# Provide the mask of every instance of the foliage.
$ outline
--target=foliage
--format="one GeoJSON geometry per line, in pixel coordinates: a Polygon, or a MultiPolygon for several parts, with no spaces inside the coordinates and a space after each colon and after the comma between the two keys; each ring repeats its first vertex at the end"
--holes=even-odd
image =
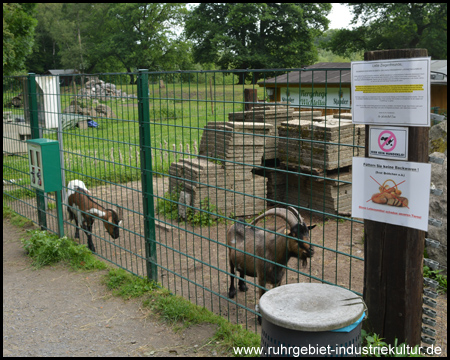
{"type": "MultiPolygon", "coordinates": [[[[364,330],[362,330],[361,333],[363,340],[362,346],[366,348],[369,354],[364,354],[365,356],[386,357],[405,357],[406,351],[407,343],[398,344],[398,339],[396,338],[393,346],[394,350],[394,355],[388,354],[382,355],[381,348],[388,348],[389,345],[385,342],[383,340],[379,335],[375,334],[369,334],[364,330]]],[[[409,348],[409,352],[411,353],[410,357],[421,357],[418,350],[419,346],[413,348],[409,348]]]]}
{"type": "Polygon", "coordinates": [[[106,37],[106,45],[103,51],[117,58],[130,73],[133,69],[165,70],[180,69],[182,63],[187,50],[186,45],[177,40],[174,29],[183,21],[183,17],[187,12],[185,3],[119,3],[111,4],[106,14],[109,33],[106,37]]]}
{"type": "Polygon", "coordinates": [[[443,289],[438,289],[438,292],[447,292],[447,276],[441,274],[442,270],[431,270],[428,266],[424,266],[423,269],[423,273],[424,277],[426,277],[436,281],[439,283],[439,287],[443,289]]]}
{"type": "Polygon", "coordinates": [[[141,68],[153,70],[161,69],[168,70],[175,70],[192,68],[189,43],[181,40],[177,35],[176,31],[186,12],[186,4],[161,3],[41,3],[37,7],[37,17],[39,21],[36,36],[36,42],[32,57],[28,58],[27,66],[35,72],[41,73],[51,68],[64,68],[77,69],[85,73],[121,71],[131,72],[141,68]]]}
{"type": "MultiPolygon", "coordinates": [[[[186,209],[186,220],[193,226],[210,226],[216,224],[217,216],[219,212],[216,206],[210,203],[209,198],[204,198],[200,204],[200,209],[195,210],[189,207],[186,209]]],[[[164,198],[158,199],[156,209],[156,214],[164,215],[166,219],[174,220],[179,218],[178,209],[181,186],[178,189],[171,192],[166,192],[164,198]]]]}
{"type": "Polygon", "coordinates": [[[157,199],[156,213],[163,215],[167,219],[172,219],[170,220],[178,219],[178,202],[180,193],[180,189],[170,192],[166,192],[163,199],[157,199]]]}
{"type": "MultiPolygon", "coordinates": [[[[195,61],[202,63],[215,62],[222,70],[251,68],[255,69],[293,67],[313,64],[317,58],[317,54],[313,41],[314,37],[318,35],[327,28],[329,21],[326,17],[331,9],[331,5],[326,3],[315,4],[269,3],[201,3],[191,12],[186,21],[186,36],[193,41],[193,53],[195,61]]],[[[255,74],[254,82],[258,81],[258,74],[255,74]]],[[[239,83],[244,83],[242,77],[239,83]]]]}
{"type": "Polygon", "coordinates": [[[63,261],[68,262],[73,269],[82,269],[86,270],[99,269],[107,268],[105,264],[94,257],[89,249],[84,245],[79,245],[65,236],[61,238],[54,234],[50,234],[46,231],[34,230],[30,230],[31,237],[22,239],[23,247],[27,252],[29,256],[33,259],[33,265],[37,268],[63,261]]]}
{"type": "MultiPolygon", "coordinates": [[[[220,214],[216,206],[210,203],[209,198],[204,198],[200,204],[200,210],[193,211],[192,207],[187,209],[187,221],[194,226],[208,226],[215,225],[217,217],[216,214],[220,214]]],[[[219,218],[219,222],[220,220],[223,218],[219,218]]]]}
{"type": "Polygon", "coordinates": [[[35,3],[3,3],[3,75],[10,75],[24,71],[24,63],[26,58],[32,51],[34,40],[34,32],[37,22],[34,16],[35,3]]]}
{"type": "Polygon", "coordinates": [[[352,29],[339,29],[328,42],[326,48],[336,54],[346,56],[359,51],[369,51],[389,49],[418,48],[427,48],[429,56],[435,59],[447,59],[447,3],[354,3],[349,5],[354,16],[351,24],[362,23],[352,29]]]}

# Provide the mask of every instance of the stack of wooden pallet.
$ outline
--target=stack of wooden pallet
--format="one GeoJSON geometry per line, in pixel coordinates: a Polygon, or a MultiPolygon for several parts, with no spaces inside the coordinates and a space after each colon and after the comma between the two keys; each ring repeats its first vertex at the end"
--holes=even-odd
{"type": "Polygon", "coordinates": [[[170,191],[182,191],[179,201],[200,209],[201,204],[207,198],[206,202],[216,207],[218,213],[225,215],[232,215],[239,216],[255,214],[265,209],[266,182],[267,178],[253,175],[252,170],[255,166],[259,166],[264,152],[264,138],[271,130],[272,126],[264,123],[228,122],[221,123],[211,122],[205,127],[200,144],[198,158],[189,160],[185,159],[172,163],[169,172],[171,176],[170,185],[170,191]]]}
{"type": "Polygon", "coordinates": [[[314,168],[316,173],[323,173],[329,170],[333,170],[351,165],[353,153],[353,146],[358,144],[358,133],[354,134],[354,126],[348,121],[339,121],[313,122],[306,120],[295,120],[282,123],[278,130],[279,139],[280,145],[278,150],[280,154],[280,159],[288,165],[295,166],[302,165],[314,168]]]}
{"type": "MultiPolygon", "coordinates": [[[[351,209],[351,185],[345,182],[351,182],[351,171],[352,157],[358,155],[358,150],[352,147],[359,144],[359,132],[349,120],[329,119],[327,121],[315,122],[308,120],[296,120],[282,123],[278,130],[279,138],[278,152],[282,163],[282,168],[300,174],[296,175],[290,173],[284,180],[282,176],[276,176],[276,183],[271,184],[269,179],[268,189],[273,187],[285,189],[286,196],[284,198],[278,197],[277,200],[308,207],[318,210],[333,213],[349,213],[351,209]]],[[[278,190],[278,194],[283,193],[278,190]]]]}
{"type": "Polygon", "coordinates": [[[264,142],[264,160],[274,159],[278,157],[276,153],[277,149],[277,127],[283,122],[289,121],[294,119],[294,109],[283,105],[277,105],[279,106],[267,107],[267,106],[263,109],[253,109],[248,111],[235,113],[229,113],[229,121],[234,122],[241,122],[241,121],[257,123],[263,123],[272,125],[272,128],[265,138],[263,138],[264,142]]]}
{"type": "MultiPolygon", "coordinates": [[[[364,145],[365,147],[365,125],[360,124],[356,124],[354,125],[355,143],[354,145],[358,145],[359,147],[357,149],[355,148],[354,156],[358,156],[363,157],[365,156],[364,151],[365,153],[364,145]]],[[[352,114],[350,113],[343,113],[341,114],[336,114],[334,115],[334,119],[339,120],[339,118],[341,122],[351,122],[352,120],[352,114]]]]}

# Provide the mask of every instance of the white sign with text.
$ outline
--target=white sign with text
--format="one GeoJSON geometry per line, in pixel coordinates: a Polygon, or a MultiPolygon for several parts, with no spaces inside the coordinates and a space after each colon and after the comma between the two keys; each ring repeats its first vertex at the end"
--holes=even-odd
{"type": "Polygon", "coordinates": [[[351,62],[352,115],[353,123],[359,124],[376,125],[422,126],[426,127],[430,126],[430,58],[418,58],[351,62]]]}
{"type": "Polygon", "coordinates": [[[360,218],[418,229],[428,231],[428,222],[431,170],[431,164],[424,163],[391,161],[368,158],[353,157],[352,173],[352,217],[360,218]]]}

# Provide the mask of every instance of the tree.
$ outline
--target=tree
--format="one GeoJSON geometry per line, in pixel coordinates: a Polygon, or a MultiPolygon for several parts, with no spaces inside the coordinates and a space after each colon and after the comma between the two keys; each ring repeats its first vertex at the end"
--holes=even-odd
{"type": "Polygon", "coordinates": [[[36,7],[36,13],[37,25],[35,29],[35,38],[32,53],[27,58],[25,65],[28,71],[41,74],[50,69],[57,69],[61,68],[61,57],[59,53],[59,44],[56,38],[53,37],[50,31],[54,27],[56,23],[60,21],[59,17],[55,16],[62,4],[50,3],[38,3],[36,7]]]}
{"type": "Polygon", "coordinates": [[[438,59],[447,59],[447,3],[359,3],[357,4],[348,4],[353,14],[352,24],[362,23],[353,29],[341,29],[335,33],[325,47],[339,55],[347,56],[351,53],[359,51],[369,51],[389,49],[414,48],[427,48],[429,56],[438,59]]]}
{"type": "MultiPolygon", "coordinates": [[[[251,68],[256,69],[298,67],[311,64],[317,59],[317,51],[313,43],[314,37],[320,34],[327,29],[329,21],[326,17],[331,9],[331,5],[326,3],[220,3],[202,3],[191,12],[187,19],[185,31],[188,39],[193,40],[194,60],[201,63],[216,63],[222,70],[251,68]]],[[[259,73],[255,73],[253,81],[258,81],[259,73]]]]}
{"type": "MultiPolygon", "coordinates": [[[[119,60],[130,73],[134,70],[145,68],[151,70],[170,70],[173,66],[174,52],[177,52],[177,37],[174,28],[182,23],[187,11],[185,3],[150,3],[146,4],[134,3],[117,3],[112,5],[107,14],[108,20],[108,26],[111,30],[104,47],[119,60]]],[[[184,57],[186,53],[178,52],[178,56],[184,57]]],[[[131,74],[131,82],[134,83],[134,78],[131,74]]]]}
{"type": "Polygon", "coordinates": [[[36,3],[3,3],[3,75],[10,75],[24,70],[24,63],[26,58],[32,51],[34,40],[34,31],[37,21],[33,16],[36,3]]]}

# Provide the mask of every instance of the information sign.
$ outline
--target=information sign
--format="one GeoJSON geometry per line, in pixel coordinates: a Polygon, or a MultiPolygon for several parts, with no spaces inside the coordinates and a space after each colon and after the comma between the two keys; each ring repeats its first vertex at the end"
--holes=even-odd
{"type": "Polygon", "coordinates": [[[430,57],[426,58],[419,58],[388,60],[360,61],[351,63],[351,83],[353,123],[370,125],[383,125],[418,126],[430,127],[430,57]]]}
{"type": "Polygon", "coordinates": [[[374,157],[399,160],[408,160],[408,128],[404,127],[370,126],[369,131],[369,157],[374,157]]]}
{"type": "Polygon", "coordinates": [[[353,157],[352,176],[352,217],[360,218],[418,229],[428,231],[428,221],[431,169],[431,165],[426,163],[390,161],[377,159],[353,157]]]}

